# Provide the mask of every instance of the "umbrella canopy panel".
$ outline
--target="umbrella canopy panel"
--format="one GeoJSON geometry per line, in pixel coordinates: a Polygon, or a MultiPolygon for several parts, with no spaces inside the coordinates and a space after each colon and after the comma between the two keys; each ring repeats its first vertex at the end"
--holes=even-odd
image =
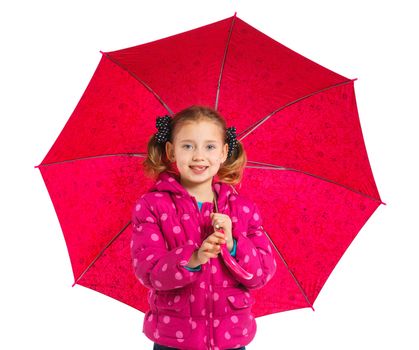
{"type": "Polygon", "coordinates": [[[228,125],[236,125],[238,138],[244,144],[248,157],[244,179],[237,191],[254,199],[263,214],[265,232],[276,246],[279,263],[276,274],[266,287],[255,291],[258,301],[253,308],[255,316],[304,307],[311,307],[319,292],[344,252],[359,231],[381,202],[368,159],[357,111],[353,80],[344,77],[296,53],[235,16],[212,24],[156,41],[120,50],[104,53],[86,90],[59,136],[39,167],[55,208],[66,240],[76,283],[93,289],[115,298],[143,311],[147,309],[146,290],[135,278],[130,259],[130,213],[135,200],[152,186],[152,181],[143,175],[141,164],[147,152],[147,142],[155,132],[155,117],[177,112],[191,105],[198,104],[214,107],[224,115],[228,125]]]}

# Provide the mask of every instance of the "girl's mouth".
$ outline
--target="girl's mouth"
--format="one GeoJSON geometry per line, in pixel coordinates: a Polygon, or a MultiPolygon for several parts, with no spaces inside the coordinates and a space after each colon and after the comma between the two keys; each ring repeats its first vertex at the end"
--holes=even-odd
{"type": "Polygon", "coordinates": [[[200,174],[204,172],[208,167],[209,166],[190,166],[190,167],[194,172],[195,173],[200,174]]]}

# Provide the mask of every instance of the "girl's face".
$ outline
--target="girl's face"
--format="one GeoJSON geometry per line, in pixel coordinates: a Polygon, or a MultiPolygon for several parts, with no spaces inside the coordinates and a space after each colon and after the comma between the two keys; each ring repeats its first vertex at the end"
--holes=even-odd
{"type": "Polygon", "coordinates": [[[217,174],[221,164],[226,160],[228,152],[228,145],[223,141],[221,128],[213,122],[207,121],[200,121],[198,122],[188,122],[178,129],[174,137],[173,144],[170,141],[166,142],[166,153],[171,161],[175,161],[183,184],[186,188],[192,186],[205,183],[211,184],[213,176],[217,174]]]}

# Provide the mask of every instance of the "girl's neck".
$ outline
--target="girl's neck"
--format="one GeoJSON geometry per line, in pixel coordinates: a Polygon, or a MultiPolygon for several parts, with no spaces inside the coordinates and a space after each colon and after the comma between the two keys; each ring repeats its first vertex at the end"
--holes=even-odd
{"type": "Polygon", "coordinates": [[[214,198],[214,193],[213,195],[212,188],[210,192],[201,192],[191,191],[187,189],[188,193],[192,196],[199,202],[212,202],[214,198]]]}
{"type": "Polygon", "coordinates": [[[212,202],[214,198],[214,194],[212,189],[211,182],[210,185],[206,184],[197,185],[192,187],[189,187],[185,184],[183,185],[187,192],[192,196],[199,202],[212,202]]]}

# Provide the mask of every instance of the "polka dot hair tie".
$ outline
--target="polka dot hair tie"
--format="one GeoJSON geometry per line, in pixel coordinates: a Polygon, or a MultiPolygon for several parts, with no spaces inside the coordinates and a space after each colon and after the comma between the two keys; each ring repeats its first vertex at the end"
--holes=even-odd
{"type": "Polygon", "coordinates": [[[228,150],[228,158],[230,158],[233,152],[237,146],[236,127],[232,126],[232,127],[227,128],[226,132],[227,136],[227,140],[226,141],[228,144],[229,145],[228,150]]]}
{"type": "Polygon", "coordinates": [[[158,144],[159,143],[164,143],[169,139],[170,131],[171,131],[170,127],[170,123],[172,119],[170,116],[167,115],[162,117],[157,117],[156,122],[156,127],[158,131],[155,135],[158,144]]]}

